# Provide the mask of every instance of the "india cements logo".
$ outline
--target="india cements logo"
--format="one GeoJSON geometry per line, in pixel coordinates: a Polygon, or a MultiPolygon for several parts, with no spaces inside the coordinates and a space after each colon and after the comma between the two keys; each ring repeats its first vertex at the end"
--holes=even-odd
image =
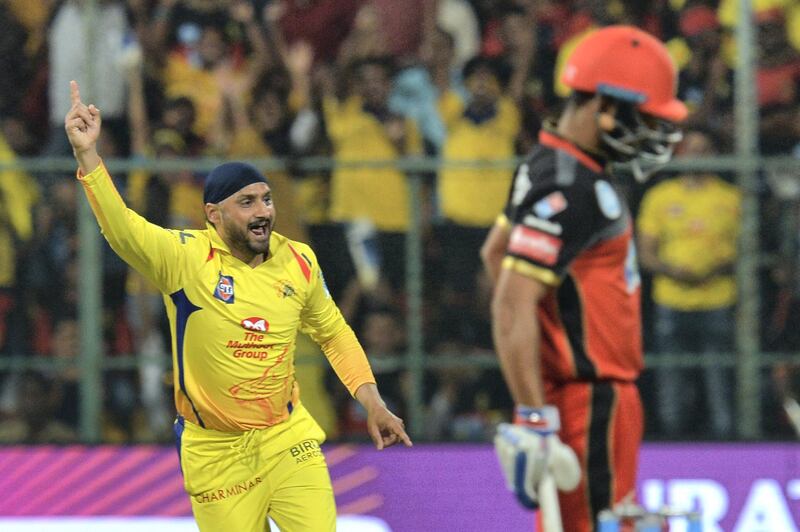
{"type": "Polygon", "coordinates": [[[228,304],[234,303],[234,280],[232,276],[226,276],[219,273],[219,279],[214,291],[214,297],[228,304]]]}

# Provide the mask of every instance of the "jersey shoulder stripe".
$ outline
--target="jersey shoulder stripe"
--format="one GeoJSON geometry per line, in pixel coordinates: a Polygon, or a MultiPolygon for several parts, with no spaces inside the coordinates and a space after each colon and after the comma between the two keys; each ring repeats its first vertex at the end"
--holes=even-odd
{"type": "Polygon", "coordinates": [[[294,256],[303,274],[306,279],[309,283],[311,279],[311,270],[309,265],[304,258],[291,244],[287,243],[290,250],[294,256]]]}

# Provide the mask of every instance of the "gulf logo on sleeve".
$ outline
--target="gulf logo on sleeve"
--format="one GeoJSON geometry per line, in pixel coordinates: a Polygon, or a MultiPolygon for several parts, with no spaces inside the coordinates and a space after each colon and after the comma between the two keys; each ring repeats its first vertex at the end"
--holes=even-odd
{"type": "Polygon", "coordinates": [[[557,261],[560,250],[563,244],[561,239],[534,229],[519,225],[514,228],[511,234],[509,244],[509,251],[514,254],[547,265],[554,265],[557,261]]]}
{"type": "Polygon", "coordinates": [[[232,276],[226,276],[220,273],[219,279],[214,291],[214,297],[222,301],[227,304],[230,304],[234,303],[234,280],[232,276]]]}

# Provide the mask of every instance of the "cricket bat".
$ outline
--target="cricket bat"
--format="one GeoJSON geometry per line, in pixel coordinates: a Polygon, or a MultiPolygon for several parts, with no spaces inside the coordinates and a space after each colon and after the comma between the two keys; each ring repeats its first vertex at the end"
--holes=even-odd
{"type": "Polygon", "coordinates": [[[564,532],[561,517],[557,489],[554,481],[549,472],[544,474],[539,486],[539,510],[542,514],[543,532],[564,532]]]}

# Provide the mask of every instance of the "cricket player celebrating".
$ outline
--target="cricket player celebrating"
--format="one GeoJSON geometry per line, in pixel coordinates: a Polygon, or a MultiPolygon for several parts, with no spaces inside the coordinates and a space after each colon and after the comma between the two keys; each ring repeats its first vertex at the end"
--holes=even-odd
{"type": "Polygon", "coordinates": [[[631,26],[610,26],[591,33],[577,46],[565,65],[562,81],[574,90],[557,122],[542,129],[538,145],[518,168],[504,213],[492,229],[481,252],[485,265],[496,283],[492,307],[494,338],[503,373],[517,406],[514,425],[500,426],[495,444],[508,484],[522,504],[534,509],[547,490],[539,491],[540,482],[550,479],[562,490],[557,503],[543,507],[545,524],[554,522],[546,512],[555,506],[555,528],[573,532],[594,531],[598,512],[634,494],[638,452],[643,430],[643,413],[635,382],[643,366],[638,272],[630,215],[608,169],[610,161],[631,163],[637,178],[645,178],[644,164],[663,165],[682,136],[673,124],[687,116],[686,106],[675,97],[676,70],[663,44],[651,35],[631,26]]]}
{"type": "Polygon", "coordinates": [[[205,213],[209,224],[205,230],[168,230],[152,224],[125,206],[95,148],[101,128],[101,110],[81,102],[76,81],[70,86],[72,106],[65,119],[65,128],[79,166],[78,176],[105,237],[118,255],[156,285],[164,295],[171,328],[177,416],[175,427],[185,485],[200,531],[262,532],[269,529],[267,515],[284,531],[335,531],[336,510],[330,476],[319,446],[326,436],[302,405],[294,375],[295,342],[298,329],[308,332],[319,344],[343,383],[368,411],[368,430],[378,450],[400,441],[411,446],[402,421],[387,409],[379,394],[364,351],[328,293],[319,264],[309,246],[288,239],[273,231],[276,214],[268,181],[253,166],[226,162],[209,173],[204,190],[205,213]]]}

